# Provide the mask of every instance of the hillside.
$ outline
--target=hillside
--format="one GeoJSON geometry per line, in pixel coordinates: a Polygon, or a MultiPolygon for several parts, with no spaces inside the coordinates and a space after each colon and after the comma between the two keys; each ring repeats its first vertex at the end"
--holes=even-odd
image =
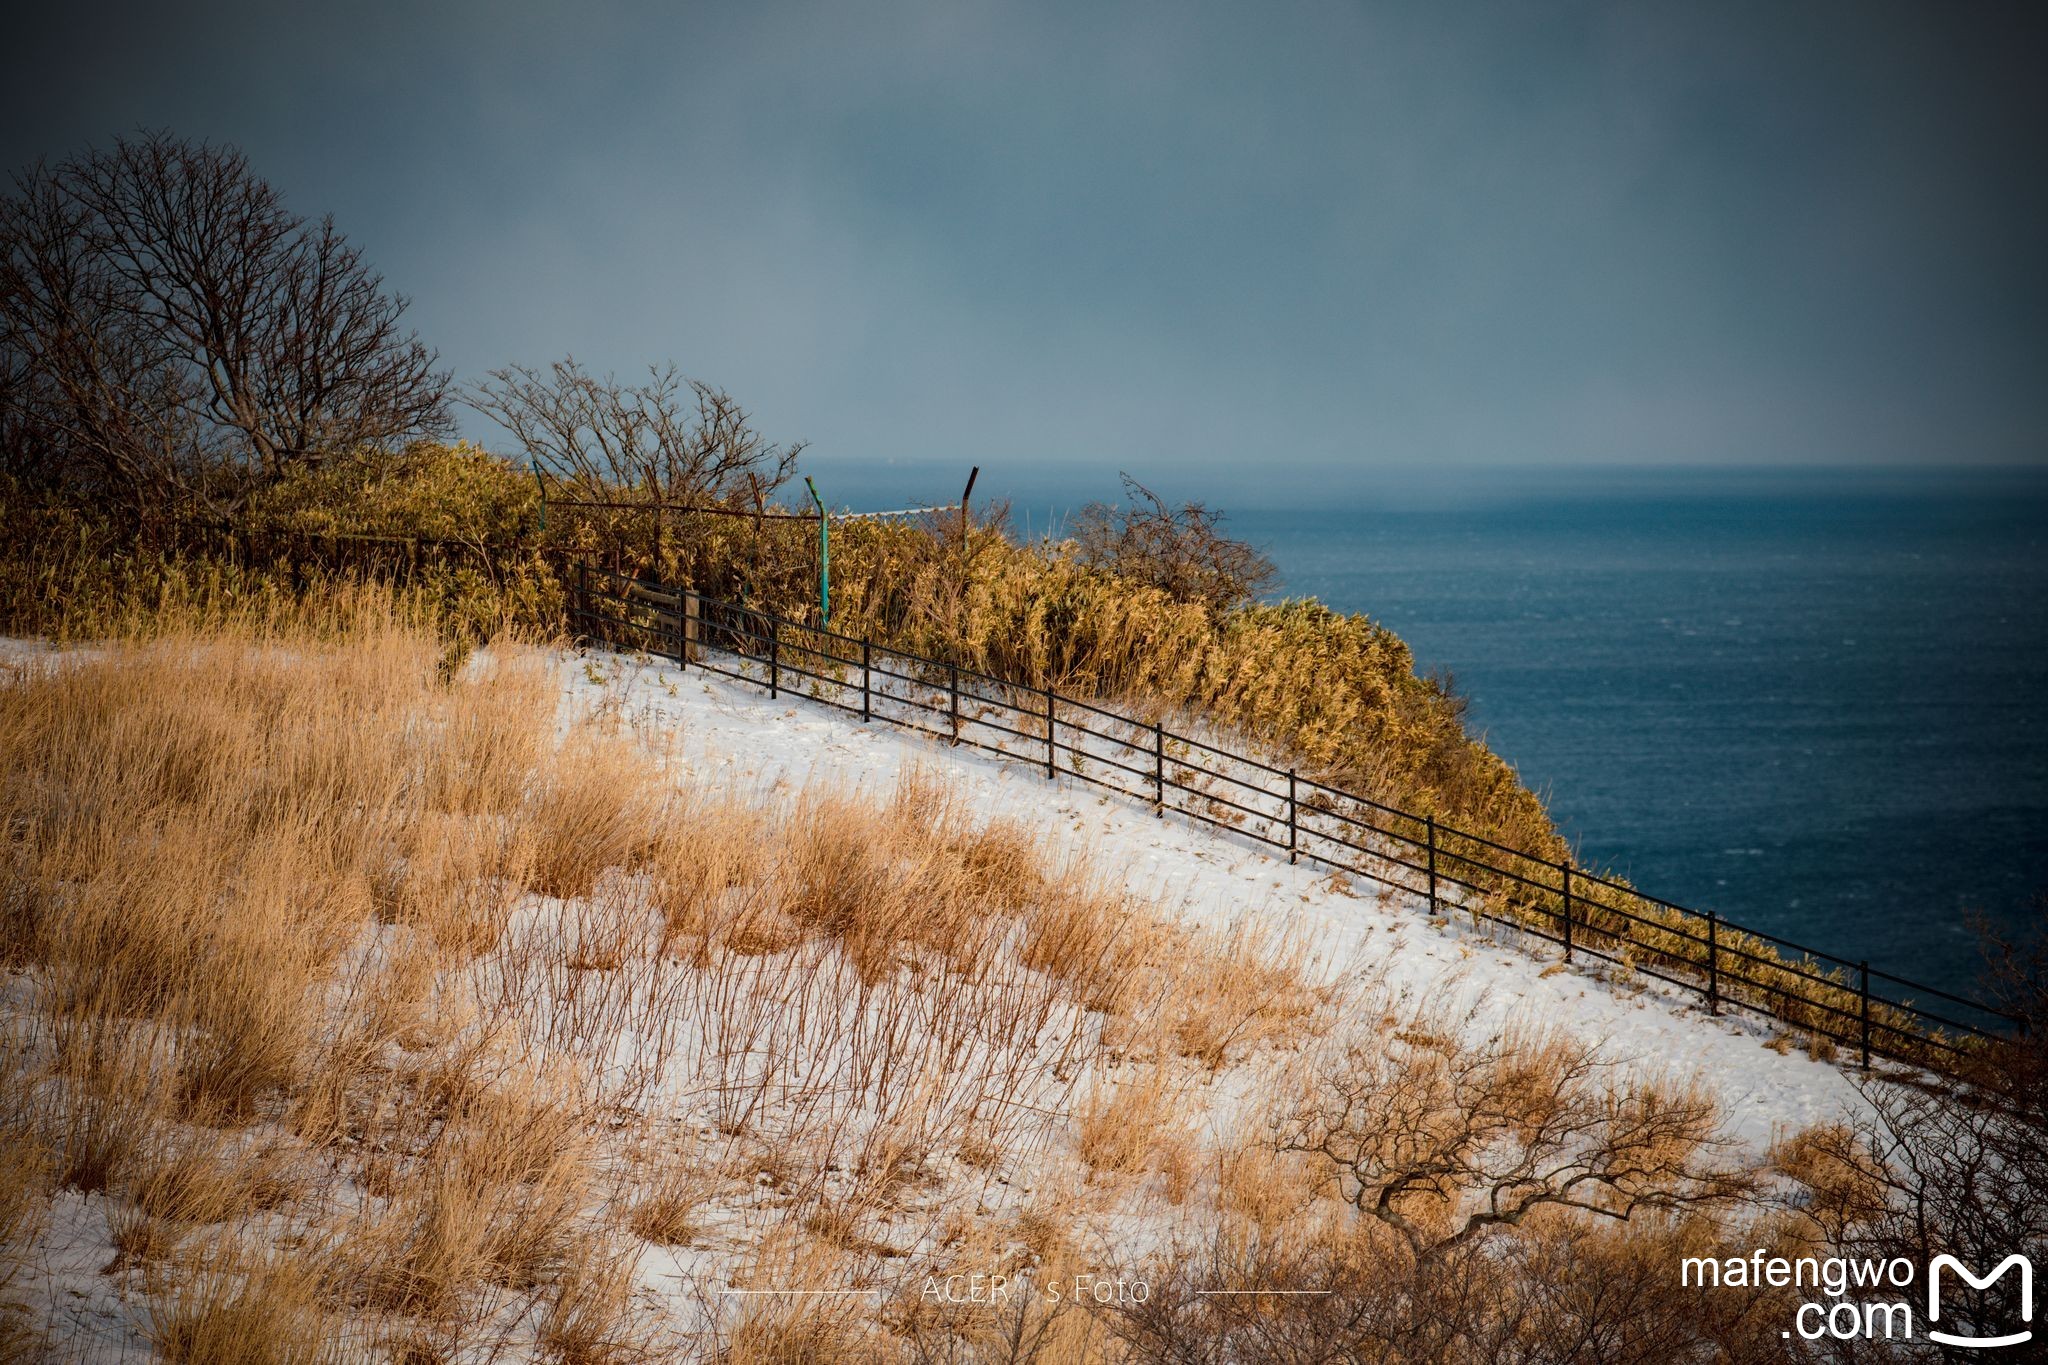
{"type": "MultiPolygon", "coordinates": [[[[494,648],[442,683],[434,642],[373,616],[340,638],[205,636],[60,653],[16,643],[0,710],[17,844],[7,1034],[13,1071],[10,1325],[69,1359],[155,1349],[167,1360],[811,1358],[1140,1359],[1177,1334],[1314,1330],[1320,1314],[1393,1307],[1478,1249],[1448,1238],[1505,1153],[1567,1165],[1622,1151],[1641,1173],[1600,1183],[1597,1203],[1638,1215],[1612,1232],[1548,1207],[1486,1255],[1575,1245],[1696,1246],[1759,1174],[1770,1139],[1845,1116],[1858,1102],[1842,1073],[1632,980],[1604,981],[1406,904],[998,758],[976,756],[701,675],[615,656],[494,648]],[[1377,1123],[1403,1115],[1468,1151],[1470,1186],[1404,1199],[1406,1232],[1351,1210],[1378,1157],[1330,1167],[1329,1094],[1371,1095],[1377,1123]],[[1221,1293],[1300,1294],[1243,1322],[1221,1293]],[[1504,1103],[1520,1136],[1470,1125],[1504,1103]],[[973,1296],[971,1275],[1003,1277],[1007,1297],[973,1296]]],[[[1465,1358],[1519,1289],[1493,1307],[1468,1306],[1436,1358],[1465,1358]]]]}

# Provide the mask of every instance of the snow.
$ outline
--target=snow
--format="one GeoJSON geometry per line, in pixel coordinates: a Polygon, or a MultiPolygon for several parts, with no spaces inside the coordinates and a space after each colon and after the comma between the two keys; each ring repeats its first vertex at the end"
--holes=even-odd
{"type": "MultiPolygon", "coordinates": [[[[1780,1038],[1767,1021],[1731,1014],[1716,1018],[1678,989],[1599,964],[1564,965],[1557,946],[1456,914],[1432,919],[1418,897],[1306,863],[1296,866],[1246,836],[1170,814],[1063,774],[1049,779],[1035,753],[996,755],[835,710],[812,700],[662,661],[609,653],[560,650],[541,656],[560,682],[562,727],[592,713],[618,717],[660,757],[675,779],[770,796],[820,782],[886,799],[912,768],[937,776],[977,816],[1010,819],[1121,879],[1131,892],[1192,924],[1254,925],[1313,948],[1315,970],[1337,977],[1372,977],[1400,996],[1441,1006],[1479,1035],[1519,1022],[1558,1027],[1602,1044],[1608,1057],[1644,1071],[1697,1080],[1720,1099],[1730,1137],[1757,1153],[1777,1135],[1849,1114],[1864,1103],[1847,1070],[1769,1045],[1780,1038]]],[[[96,1359],[143,1355],[141,1270],[106,1271],[114,1257],[105,1198],[59,1193],[25,1291],[57,1337],[96,1359]]],[[[691,1302],[735,1290],[734,1270],[779,1198],[768,1188],[706,1204],[701,1233],[689,1248],[642,1247],[636,1269],[638,1298],[671,1323],[692,1315],[691,1302]]],[[[1035,1178],[1027,1165],[980,1176],[935,1152],[933,1177],[948,1187],[978,1185],[977,1206],[990,1214],[1027,1207],[1035,1178]]],[[[1227,1125],[1260,1078],[1256,1067],[1223,1075],[1210,1097],[1212,1124],[1227,1125]]],[[[0,639],[0,671],[59,666],[81,653],[0,639]]],[[[707,1147],[713,1139],[701,1116],[680,1105],[668,1113],[675,1147],[707,1147]]],[[[1101,1231],[1135,1246],[1152,1233],[1129,1213],[1106,1208],[1101,1231]]],[[[512,927],[565,916],[572,907],[535,897],[512,927]]],[[[931,1246],[935,1228],[885,1232],[889,1240],[931,1246]]],[[[365,953],[392,952],[388,930],[362,946],[365,953]]],[[[706,1039],[681,1039],[669,1047],[690,1054],[706,1039]]]]}
{"type": "Polygon", "coordinates": [[[688,776],[744,791],[795,788],[821,780],[885,798],[905,770],[915,765],[939,776],[981,816],[1011,818],[1121,874],[1131,891],[1166,905],[1191,921],[1225,924],[1249,920],[1311,940],[1330,970],[1374,971],[1403,996],[1443,1004],[1484,1032],[1515,1018],[1567,1029],[1604,1045],[1608,1057],[1676,1078],[1696,1078],[1720,1098],[1731,1136],[1758,1151],[1777,1135],[1853,1112],[1863,1101],[1842,1066],[1768,1046],[1779,1034],[1766,1021],[1732,1013],[1714,1017],[1678,989],[1601,964],[1565,966],[1555,945],[1456,915],[1432,921],[1419,898],[1317,866],[1290,864],[1249,839],[1152,808],[1066,775],[1048,778],[1039,760],[993,754],[846,713],[787,691],[772,699],[762,686],[643,656],[562,652],[555,658],[568,714],[604,712],[619,716],[688,776]]]}

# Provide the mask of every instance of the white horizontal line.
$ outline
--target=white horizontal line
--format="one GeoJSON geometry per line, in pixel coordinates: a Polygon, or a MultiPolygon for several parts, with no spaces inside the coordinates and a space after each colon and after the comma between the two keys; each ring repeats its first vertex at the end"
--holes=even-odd
{"type": "Polygon", "coordinates": [[[721,1292],[727,1295],[881,1295],[885,1292],[878,1289],[852,1289],[842,1288],[808,1289],[799,1288],[787,1289],[745,1289],[723,1288],[721,1292]]]}

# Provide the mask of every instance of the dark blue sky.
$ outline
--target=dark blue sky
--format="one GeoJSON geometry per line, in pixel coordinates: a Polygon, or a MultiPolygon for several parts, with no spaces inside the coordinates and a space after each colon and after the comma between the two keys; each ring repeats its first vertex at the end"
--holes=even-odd
{"type": "Polygon", "coordinates": [[[0,67],[0,158],[12,166],[146,125],[240,144],[301,212],[330,211],[414,305],[413,322],[461,375],[573,353],[601,370],[668,358],[741,396],[773,438],[809,437],[822,459],[1077,460],[1235,474],[1280,468],[1612,463],[2044,463],[2048,448],[2048,46],[2038,4],[1632,3],[1613,4],[695,5],[102,5],[14,18],[0,67]]]}

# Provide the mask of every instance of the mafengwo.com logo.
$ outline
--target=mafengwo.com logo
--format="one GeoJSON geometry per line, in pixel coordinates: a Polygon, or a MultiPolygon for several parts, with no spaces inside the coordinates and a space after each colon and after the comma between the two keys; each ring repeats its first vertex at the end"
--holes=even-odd
{"type": "Polygon", "coordinates": [[[1962,1347],[1991,1348],[2022,1344],[2032,1339],[2031,1329],[2025,1329],[1994,1337],[1976,1337],[1956,1335],[1937,1330],[1933,1324],[1939,1320],[1941,1301],[1941,1276],[1944,1269],[1950,1270],[1978,1291],[1988,1289],[2008,1272],[2016,1269],[2019,1277],[2020,1319],[2024,1324],[2032,1321],[2032,1264],[2027,1257],[2015,1252],[1981,1279],[1952,1255],[1937,1255],[1930,1264],[1928,1276],[1928,1338],[1943,1344],[1962,1347]]]}
{"type": "Polygon", "coordinates": [[[2013,1253],[1982,1275],[1952,1254],[1939,1254],[1928,1263],[1922,1295],[1913,1292],[1920,1278],[1918,1265],[1904,1257],[1884,1260],[1771,1256],[1759,1249],[1747,1258],[1685,1258],[1681,1264],[1681,1284],[1698,1288],[1812,1288],[1819,1296],[1799,1304],[1783,1336],[1811,1341],[1907,1341],[1923,1339],[1951,1347],[1992,1351],[2033,1341],[2033,1265],[2027,1256],[2013,1253]],[[1957,1282],[1977,1292],[1977,1320],[1958,1313],[1952,1299],[1945,1309],[1943,1293],[1958,1294],[1957,1282]],[[1992,1305],[2012,1320],[1995,1324],[1980,1320],[1992,1305]],[[2011,1275],[2017,1296],[2009,1290],[1986,1297],[2011,1275]],[[1915,1317],[1917,1303],[1924,1303],[1925,1321],[1915,1317]]]}

